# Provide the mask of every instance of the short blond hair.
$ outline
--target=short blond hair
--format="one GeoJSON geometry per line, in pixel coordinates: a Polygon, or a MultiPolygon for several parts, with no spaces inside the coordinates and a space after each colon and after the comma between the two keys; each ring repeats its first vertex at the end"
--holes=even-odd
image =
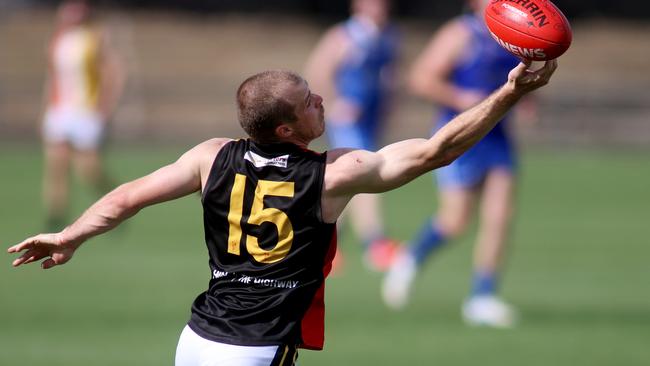
{"type": "Polygon", "coordinates": [[[238,87],[237,94],[238,118],[240,124],[246,133],[255,141],[265,143],[278,141],[274,131],[279,124],[296,122],[298,118],[295,113],[295,107],[281,92],[289,85],[294,85],[304,82],[303,78],[291,71],[271,70],[256,74],[248,78],[238,87]]]}

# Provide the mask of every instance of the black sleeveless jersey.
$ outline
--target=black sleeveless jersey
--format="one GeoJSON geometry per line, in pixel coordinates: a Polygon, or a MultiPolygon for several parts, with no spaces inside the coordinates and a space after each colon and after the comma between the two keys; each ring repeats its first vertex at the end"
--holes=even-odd
{"type": "Polygon", "coordinates": [[[189,326],[199,335],[210,340],[232,344],[253,346],[287,344],[313,349],[322,349],[324,333],[324,280],[329,271],[336,248],[336,225],[324,223],[321,217],[321,194],[323,187],[326,155],[306,150],[292,144],[261,145],[249,140],[238,140],[225,144],[215,159],[202,196],[204,215],[205,238],[210,257],[209,264],[212,274],[208,290],[197,297],[193,304],[189,326]]]}

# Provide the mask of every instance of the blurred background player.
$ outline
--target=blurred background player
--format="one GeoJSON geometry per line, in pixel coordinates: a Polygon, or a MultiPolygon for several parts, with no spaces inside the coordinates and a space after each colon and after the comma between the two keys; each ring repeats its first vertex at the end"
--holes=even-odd
{"type": "MultiPolygon", "coordinates": [[[[447,241],[459,237],[467,228],[475,207],[478,202],[479,225],[474,253],[474,269],[471,292],[462,309],[463,318],[467,323],[507,328],[515,323],[515,312],[512,307],[496,296],[503,254],[506,248],[514,204],[516,159],[513,143],[507,129],[510,116],[506,116],[483,140],[450,165],[436,171],[439,190],[439,209],[437,215],[426,222],[405,251],[397,257],[384,281],[382,291],[385,302],[392,308],[401,308],[406,304],[415,275],[427,258],[447,241]]],[[[410,79],[411,88],[415,94],[440,105],[440,114],[434,130],[438,130],[456,115],[478,103],[484,97],[499,87],[499,82],[518,61],[492,39],[484,23],[483,11],[489,0],[471,0],[466,3],[472,11],[448,22],[435,35],[413,66],[410,79]]]]}
{"type": "MultiPolygon", "coordinates": [[[[396,30],[389,22],[390,0],[352,0],[351,5],[351,16],[348,20],[329,29],[311,54],[306,67],[306,77],[313,89],[318,90],[325,96],[325,100],[331,100],[327,122],[327,130],[330,148],[341,148],[346,147],[376,151],[388,108],[389,100],[394,81],[394,70],[396,59],[398,42],[396,30]]],[[[356,196],[351,202],[348,209],[352,224],[365,249],[364,261],[372,270],[387,270],[397,247],[395,242],[387,238],[383,221],[381,203],[378,195],[365,194],[356,196]]],[[[341,257],[339,252],[334,263],[340,263],[341,257]]]]}
{"type": "Polygon", "coordinates": [[[110,118],[121,93],[124,80],[124,76],[114,51],[109,46],[106,32],[93,22],[89,5],[84,0],[63,1],[58,10],[54,35],[49,45],[48,76],[46,87],[46,108],[43,123],[43,133],[45,160],[43,190],[48,229],[58,230],[66,220],[68,208],[69,185],[68,178],[71,162],[82,180],[93,187],[100,194],[106,193],[112,186],[103,168],[99,150],[104,134],[106,121],[110,118]]]}

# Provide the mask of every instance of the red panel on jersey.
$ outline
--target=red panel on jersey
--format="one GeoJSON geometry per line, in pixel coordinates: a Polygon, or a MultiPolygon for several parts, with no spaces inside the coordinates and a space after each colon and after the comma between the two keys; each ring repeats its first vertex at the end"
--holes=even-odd
{"type": "MultiPolygon", "coordinates": [[[[324,302],[325,284],[324,280],[320,287],[317,291],[310,306],[304,316],[301,323],[302,341],[300,348],[315,350],[322,350],[324,343],[324,326],[325,306],[324,302]]],[[[324,279],[328,276],[332,268],[332,262],[335,256],[337,248],[337,238],[336,227],[334,231],[325,260],[323,268],[324,279]]]]}

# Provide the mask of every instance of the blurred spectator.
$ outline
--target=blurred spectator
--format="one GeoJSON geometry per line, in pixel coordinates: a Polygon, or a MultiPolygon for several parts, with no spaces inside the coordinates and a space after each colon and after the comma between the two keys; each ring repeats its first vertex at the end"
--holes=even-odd
{"type": "Polygon", "coordinates": [[[43,123],[43,133],[45,160],[43,189],[48,230],[58,230],[67,219],[69,188],[68,180],[71,162],[82,180],[93,187],[101,195],[113,187],[103,168],[99,149],[103,139],[106,123],[111,117],[123,88],[124,74],[116,54],[110,46],[107,31],[94,22],[89,5],[83,0],[70,0],[62,3],[58,9],[56,29],[49,46],[48,77],[45,89],[46,108],[43,123]]]}
{"type": "MultiPolygon", "coordinates": [[[[466,231],[476,205],[480,205],[479,214],[480,224],[475,248],[473,282],[470,295],[463,307],[463,316],[468,323],[500,327],[513,326],[515,319],[515,312],[512,307],[496,296],[503,254],[506,249],[514,203],[516,159],[513,143],[507,129],[510,116],[506,116],[485,138],[450,165],[436,171],[439,190],[439,210],[437,216],[426,221],[419,234],[414,237],[408,249],[396,259],[385,279],[382,290],[385,302],[392,308],[401,308],[406,304],[412,284],[417,272],[431,254],[449,240],[454,239],[466,231]]],[[[489,0],[468,0],[471,11],[448,22],[436,33],[427,47],[415,62],[410,78],[412,90],[417,95],[440,105],[440,115],[434,130],[438,130],[456,115],[470,108],[501,86],[501,82],[519,61],[499,46],[491,37],[484,23],[482,13],[489,0]]]]}
{"type": "MultiPolygon", "coordinates": [[[[398,43],[396,31],[389,21],[390,4],[389,0],[352,0],[351,5],[352,15],[350,19],[329,29],[313,51],[306,67],[306,77],[313,89],[325,96],[325,101],[330,101],[327,122],[327,132],[331,148],[349,148],[376,151],[388,108],[389,99],[394,80],[394,69],[398,43]]],[[[385,270],[389,265],[396,247],[395,243],[386,237],[379,196],[368,194],[356,196],[349,205],[349,213],[354,227],[365,248],[365,263],[375,270],[385,270]]],[[[336,262],[340,262],[340,253],[336,262]]]]}

